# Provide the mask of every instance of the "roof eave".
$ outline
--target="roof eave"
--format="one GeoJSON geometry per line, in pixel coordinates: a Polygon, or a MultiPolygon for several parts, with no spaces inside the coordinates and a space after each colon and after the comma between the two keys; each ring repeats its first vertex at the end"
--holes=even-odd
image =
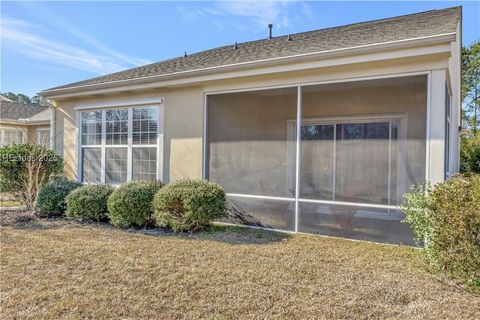
{"type": "Polygon", "coordinates": [[[11,119],[1,118],[0,120],[0,124],[13,125],[20,125],[24,126],[35,125],[43,125],[50,124],[50,120],[49,119],[45,120],[30,121],[27,119],[21,119],[15,120],[17,119],[11,119]]]}
{"type": "Polygon", "coordinates": [[[456,40],[456,32],[424,37],[394,41],[337,49],[323,51],[269,59],[205,68],[178,72],[160,75],[155,75],[130,79],[93,84],[82,85],[73,87],[53,89],[49,89],[39,92],[38,95],[47,99],[66,98],[78,96],[83,92],[93,90],[111,89],[117,87],[123,87],[118,91],[125,90],[126,86],[134,85],[151,82],[157,82],[166,80],[182,78],[187,79],[195,76],[219,73],[244,69],[275,65],[278,64],[285,64],[318,59],[324,59],[333,56],[342,56],[373,52],[383,50],[390,50],[432,45],[454,41],[456,40]]]}

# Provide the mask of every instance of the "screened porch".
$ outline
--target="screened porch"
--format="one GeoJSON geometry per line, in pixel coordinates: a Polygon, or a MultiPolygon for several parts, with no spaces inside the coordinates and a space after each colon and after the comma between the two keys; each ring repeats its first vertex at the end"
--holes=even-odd
{"type": "Polygon", "coordinates": [[[398,208],[411,185],[425,181],[426,155],[427,75],[309,85],[250,91],[207,94],[205,178],[223,185],[229,197],[231,212],[228,222],[289,231],[312,233],[383,242],[412,244],[412,236],[409,226],[400,222],[404,215],[398,208]]]}

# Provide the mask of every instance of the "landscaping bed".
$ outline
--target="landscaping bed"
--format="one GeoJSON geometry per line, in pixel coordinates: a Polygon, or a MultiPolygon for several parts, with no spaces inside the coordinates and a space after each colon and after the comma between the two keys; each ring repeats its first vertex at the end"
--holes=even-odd
{"type": "Polygon", "coordinates": [[[40,219],[26,214],[2,212],[1,245],[1,318],[83,319],[88,318],[138,318],[167,319],[224,318],[235,319],[242,318],[393,319],[474,319],[480,316],[480,298],[464,291],[453,283],[425,272],[419,250],[407,247],[385,245],[314,236],[292,235],[235,227],[214,226],[200,233],[178,233],[157,229],[133,229],[121,230],[104,223],[85,224],[64,219],[40,219]]]}

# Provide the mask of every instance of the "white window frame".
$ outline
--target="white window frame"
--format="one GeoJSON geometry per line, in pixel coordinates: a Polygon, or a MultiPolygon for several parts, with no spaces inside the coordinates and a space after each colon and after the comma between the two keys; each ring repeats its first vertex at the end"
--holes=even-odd
{"type": "Polygon", "coordinates": [[[0,131],[0,145],[3,146],[5,145],[5,131],[11,131],[20,132],[22,133],[20,145],[26,142],[27,140],[27,130],[22,128],[23,129],[12,127],[2,127],[0,131]]]}
{"type": "Polygon", "coordinates": [[[50,146],[50,128],[37,128],[36,131],[36,143],[39,144],[44,145],[47,147],[49,147],[50,146]],[[47,137],[46,141],[42,142],[40,139],[40,133],[47,131],[49,132],[49,133],[47,137]]]}
{"type": "MultiPolygon", "coordinates": [[[[302,125],[333,125],[334,131],[333,144],[333,159],[332,190],[332,200],[323,200],[298,197],[300,202],[312,202],[317,203],[336,202],[335,195],[336,167],[335,163],[336,159],[336,146],[337,142],[336,135],[336,129],[338,124],[362,123],[379,123],[377,122],[389,123],[389,128],[388,173],[388,204],[379,206],[383,206],[387,209],[397,208],[391,202],[392,195],[391,192],[391,164],[392,160],[391,155],[392,151],[391,146],[392,123],[398,123],[397,144],[397,162],[401,163],[406,162],[405,155],[401,150],[404,150],[404,144],[407,136],[408,118],[406,113],[387,113],[383,114],[367,114],[363,115],[326,117],[304,118],[301,122],[300,131],[296,133],[297,125],[297,121],[292,119],[287,121],[287,141],[296,141],[296,135],[300,134],[302,125]]],[[[290,146],[287,152],[287,168],[297,168],[293,165],[294,161],[292,155],[296,154],[295,150],[290,146]]],[[[287,172],[287,181],[291,184],[299,173],[287,172]]],[[[397,166],[397,170],[401,170],[404,166],[397,166]]],[[[397,174],[398,179],[404,175],[397,174]]],[[[367,207],[368,203],[361,203],[367,207]]],[[[397,194],[396,196],[398,199],[401,195],[397,194]]],[[[353,204],[359,204],[355,202],[350,202],[353,204]]],[[[400,183],[397,180],[397,185],[400,183]]]]}
{"type": "Polygon", "coordinates": [[[132,181],[133,158],[132,160],[133,148],[157,148],[156,171],[156,179],[164,181],[163,159],[164,119],[164,107],[163,98],[155,100],[160,103],[147,104],[143,103],[134,103],[132,100],[130,105],[109,105],[106,108],[104,103],[101,107],[95,108],[95,106],[84,106],[76,108],[77,126],[77,181],[83,183],[83,165],[82,161],[84,148],[97,148],[101,150],[101,183],[106,183],[106,148],[127,148],[127,182],[132,181]],[[156,144],[133,144],[133,108],[146,108],[148,107],[156,107],[158,111],[157,114],[157,139],[156,144]],[[128,135],[127,144],[117,145],[106,145],[106,112],[109,110],[117,110],[120,109],[128,109],[128,135]],[[89,112],[91,111],[101,111],[102,121],[101,143],[94,145],[82,145],[82,112],[89,112]]]}

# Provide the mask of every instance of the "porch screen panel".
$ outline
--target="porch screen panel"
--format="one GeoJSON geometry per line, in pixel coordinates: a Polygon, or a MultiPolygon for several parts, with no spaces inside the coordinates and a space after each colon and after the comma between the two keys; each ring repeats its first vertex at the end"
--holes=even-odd
{"type": "Polygon", "coordinates": [[[294,219],[294,212],[288,209],[290,204],[285,202],[294,201],[295,193],[295,139],[290,133],[292,122],[294,127],[296,119],[297,88],[280,89],[212,95],[208,96],[208,117],[207,121],[208,139],[208,163],[207,172],[209,180],[221,184],[228,194],[237,194],[258,197],[237,199],[240,208],[251,215],[250,224],[265,224],[290,229],[294,226],[290,223],[285,222],[294,219]],[[274,197],[290,200],[266,199],[261,197],[274,197]]]}
{"type": "Polygon", "coordinates": [[[427,80],[426,76],[407,77],[310,86],[302,87],[302,120],[299,215],[299,231],[310,232],[377,241],[406,243],[412,238],[410,228],[404,228],[400,221],[404,214],[394,208],[402,203],[404,193],[413,185],[425,181],[427,80]],[[304,135],[303,131],[333,128],[334,135],[304,135]]]}

